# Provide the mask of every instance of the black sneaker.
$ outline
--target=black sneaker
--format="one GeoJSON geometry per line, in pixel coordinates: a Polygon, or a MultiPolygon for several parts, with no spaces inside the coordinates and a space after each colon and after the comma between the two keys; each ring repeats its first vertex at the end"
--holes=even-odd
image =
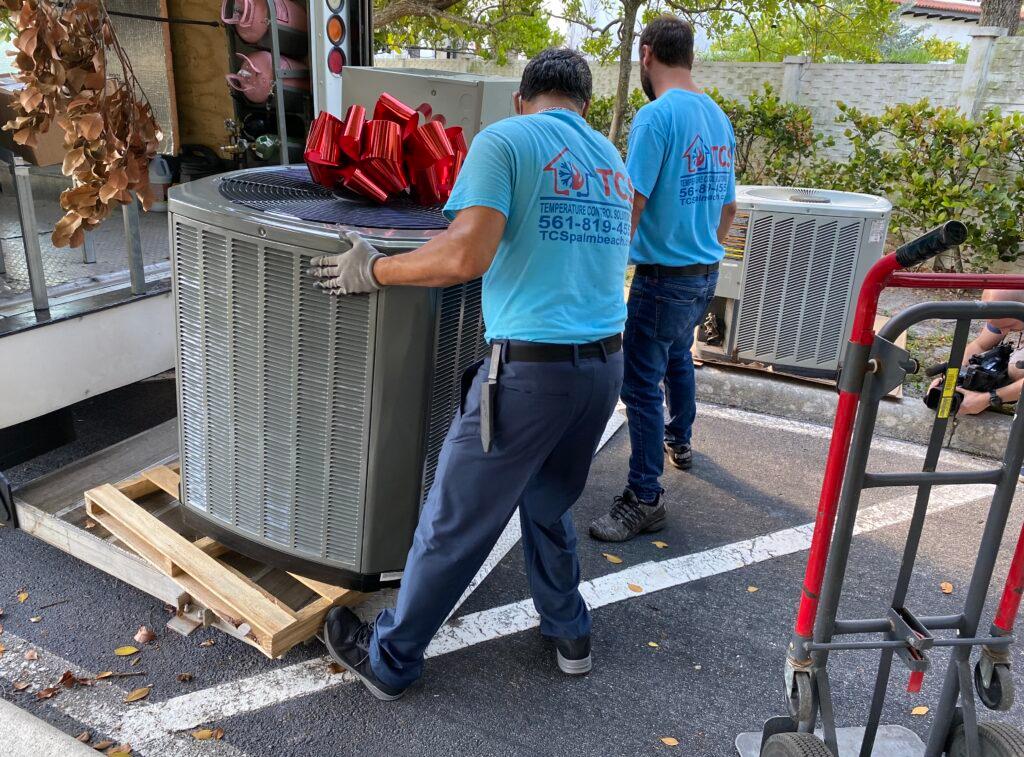
{"type": "Polygon", "coordinates": [[[560,670],[567,675],[583,675],[589,673],[592,669],[591,646],[591,640],[589,635],[575,639],[566,639],[542,635],[545,640],[555,645],[556,651],[556,661],[560,670]]]}
{"type": "Polygon", "coordinates": [[[618,542],[627,541],[642,532],[648,533],[661,530],[665,525],[666,511],[658,496],[653,503],[642,503],[628,487],[621,496],[615,497],[613,506],[609,514],[603,516],[592,523],[589,530],[592,537],[601,541],[618,542]]]}
{"type": "Polygon", "coordinates": [[[692,451],[690,445],[673,445],[668,442],[664,442],[664,447],[667,457],[671,465],[680,470],[688,470],[692,468],[692,451]]]}
{"type": "Polygon", "coordinates": [[[361,621],[350,609],[343,607],[334,607],[326,616],[323,632],[323,640],[331,656],[337,663],[357,677],[376,698],[385,701],[396,700],[404,694],[405,689],[397,689],[382,682],[373,672],[369,658],[369,644],[373,631],[373,625],[361,621]]]}

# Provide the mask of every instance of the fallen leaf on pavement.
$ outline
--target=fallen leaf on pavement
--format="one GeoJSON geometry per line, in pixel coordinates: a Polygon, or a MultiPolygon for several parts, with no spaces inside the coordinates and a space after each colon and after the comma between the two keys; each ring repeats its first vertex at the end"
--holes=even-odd
{"type": "Polygon", "coordinates": [[[952,594],[954,589],[953,583],[947,582],[941,582],[939,586],[942,593],[947,594],[952,594]]]}
{"type": "Polygon", "coordinates": [[[135,641],[141,644],[145,644],[151,642],[156,638],[155,633],[146,626],[144,625],[139,628],[134,637],[135,641]]]}
{"type": "Polygon", "coordinates": [[[141,660],[141,657],[135,657],[129,662],[130,666],[135,666],[139,664],[141,660]]]}
{"type": "Polygon", "coordinates": [[[31,623],[37,623],[41,621],[43,617],[39,616],[34,616],[29,619],[31,623]]]}
{"type": "Polygon", "coordinates": [[[37,700],[48,699],[53,697],[59,690],[55,687],[47,687],[35,693],[35,695],[37,700]]]}
{"type": "Polygon", "coordinates": [[[0,616],[1,618],[4,614],[4,612],[2,608],[0,608],[0,616]]]}
{"type": "Polygon", "coordinates": [[[643,593],[643,588],[636,584],[632,583],[628,583],[627,586],[632,592],[639,593],[643,593]]]}
{"type": "Polygon", "coordinates": [[[81,678],[76,676],[70,671],[65,671],[60,680],[59,684],[67,688],[71,688],[76,685],[85,686],[89,686],[93,685],[93,680],[86,678],[81,678]]]}
{"type": "Polygon", "coordinates": [[[655,648],[659,647],[659,643],[652,641],[650,641],[646,644],[650,647],[655,648]]]}
{"type": "Polygon", "coordinates": [[[1,641],[0,644],[0,655],[4,655],[3,654],[5,651],[5,647],[1,641]]]}
{"type": "Polygon", "coordinates": [[[123,701],[127,703],[138,701],[147,697],[151,690],[152,686],[147,686],[135,689],[125,696],[123,701]]]}
{"type": "Polygon", "coordinates": [[[0,624],[0,634],[4,633],[3,632],[3,626],[4,625],[0,624]]]}
{"type": "Polygon", "coordinates": [[[623,562],[622,558],[616,555],[609,553],[602,553],[602,556],[609,562],[613,564],[620,564],[623,562]]]}
{"type": "Polygon", "coordinates": [[[224,735],[224,729],[219,727],[214,729],[213,735],[215,740],[221,740],[224,735]]]}
{"type": "Polygon", "coordinates": [[[663,541],[658,540],[650,542],[657,548],[662,549],[666,548],[670,545],[663,541]]]}
{"type": "Polygon", "coordinates": [[[26,591],[22,591],[17,594],[17,599],[19,603],[24,603],[29,597],[29,593],[26,591]]]}
{"type": "Polygon", "coordinates": [[[678,740],[672,737],[664,737],[660,739],[662,743],[668,746],[676,746],[680,743],[678,740]]]}
{"type": "Polygon", "coordinates": [[[215,639],[208,639],[199,643],[199,646],[204,647],[209,647],[214,645],[215,643],[215,639]]]}
{"type": "Polygon", "coordinates": [[[105,739],[92,745],[92,748],[96,750],[101,751],[113,746],[114,742],[108,739],[105,739]]]}
{"type": "Polygon", "coordinates": [[[91,739],[91,734],[87,729],[79,734],[76,738],[77,741],[84,743],[88,743],[91,739]]]}
{"type": "Polygon", "coordinates": [[[93,521],[87,518],[83,524],[85,529],[90,530],[96,527],[97,524],[93,521]]]}
{"type": "Polygon", "coordinates": [[[115,747],[108,749],[105,754],[113,756],[114,755],[131,755],[132,751],[130,744],[122,744],[115,747]]]}
{"type": "Polygon", "coordinates": [[[193,674],[189,673],[179,673],[176,677],[179,682],[189,682],[193,680],[193,674]]]}
{"type": "Polygon", "coordinates": [[[30,683],[23,681],[15,681],[13,685],[14,690],[19,692],[24,690],[29,687],[30,683]]]}
{"type": "Polygon", "coordinates": [[[191,735],[197,740],[203,741],[212,739],[214,735],[213,729],[205,728],[193,731],[191,735]]]}
{"type": "Polygon", "coordinates": [[[113,675],[113,671],[105,671],[96,675],[95,680],[102,680],[109,677],[113,675]]]}
{"type": "Polygon", "coordinates": [[[133,646],[127,645],[125,646],[121,646],[114,650],[114,654],[118,656],[128,656],[136,654],[139,650],[133,646]]]}
{"type": "Polygon", "coordinates": [[[341,665],[336,662],[331,661],[328,666],[328,672],[333,675],[341,674],[344,670],[341,665]]]}
{"type": "Polygon", "coordinates": [[[28,661],[33,661],[38,660],[38,652],[34,649],[28,649],[24,654],[24,659],[28,661]]]}
{"type": "Polygon", "coordinates": [[[929,706],[918,706],[911,709],[911,714],[915,716],[923,716],[929,712],[929,706]]]}
{"type": "Polygon", "coordinates": [[[759,588],[755,586],[748,586],[747,588],[747,592],[750,593],[754,593],[760,590],[759,589],[759,588]]]}

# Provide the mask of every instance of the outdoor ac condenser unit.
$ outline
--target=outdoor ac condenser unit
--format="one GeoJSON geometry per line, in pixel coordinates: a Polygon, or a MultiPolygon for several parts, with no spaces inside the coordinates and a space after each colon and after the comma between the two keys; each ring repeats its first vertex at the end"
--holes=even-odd
{"type": "Polygon", "coordinates": [[[305,166],[237,171],[172,189],[169,208],[177,330],[182,503],[189,524],[245,555],[312,577],[368,591],[399,579],[422,501],[431,484],[440,448],[459,400],[461,374],[484,354],[480,281],[441,289],[390,287],[369,295],[335,297],[317,288],[307,271],[314,256],[342,251],[337,222],[359,229],[378,249],[391,254],[413,250],[445,225],[438,210],[411,205],[380,207],[342,200],[310,181],[305,166]]]}
{"type": "Polygon", "coordinates": [[[855,299],[866,271],[883,252],[891,207],[887,200],[869,195],[814,189],[740,185],[737,189],[737,215],[729,233],[715,297],[709,313],[697,334],[696,355],[714,361],[759,363],[779,367],[792,372],[819,377],[834,377],[843,355],[855,299]]]}

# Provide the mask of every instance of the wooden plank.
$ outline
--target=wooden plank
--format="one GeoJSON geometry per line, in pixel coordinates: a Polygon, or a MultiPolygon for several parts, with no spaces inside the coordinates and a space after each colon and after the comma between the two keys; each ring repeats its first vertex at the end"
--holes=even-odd
{"type": "Polygon", "coordinates": [[[271,638],[270,649],[271,656],[278,657],[285,653],[294,646],[313,637],[320,629],[329,610],[337,604],[348,605],[358,600],[360,593],[352,591],[338,603],[333,602],[329,599],[323,598],[316,600],[297,612],[298,619],[292,626],[277,633],[271,638]]]}
{"type": "Polygon", "coordinates": [[[231,552],[229,548],[213,540],[212,538],[204,536],[192,542],[196,547],[212,557],[218,557],[231,552]]]}
{"type": "Polygon", "coordinates": [[[159,465],[144,471],[142,475],[160,489],[176,499],[179,497],[179,490],[180,478],[179,474],[164,465],[159,465]]]}
{"type": "Polygon", "coordinates": [[[294,622],[294,617],[266,599],[252,583],[230,571],[225,571],[220,563],[145,512],[112,485],[106,484],[86,492],[87,508],[91,514],[106,512],[123,524],[134,534],[148,543],[171,563],[193,578],[213,597],[266,636],[270,637],[294,622]]]}
{"type": "Polygon", "coordinates": [[[99,482],[120,481],[143,469],[176,458],[179,453],[177,423],[175,418],[62,467],[58,470],[38,478],[16,491],[19,499],[43,512],[53,513],[82,499],[82,493],[99,482]]]}
{"type": "Polygon", "coordinates": [[[322,597],[328,599],[333,603],[337,603],[349,595],[354,593],[353,591],[332,585],[292,573],[289,573],[290,576],[318,594],[322,597]]]}

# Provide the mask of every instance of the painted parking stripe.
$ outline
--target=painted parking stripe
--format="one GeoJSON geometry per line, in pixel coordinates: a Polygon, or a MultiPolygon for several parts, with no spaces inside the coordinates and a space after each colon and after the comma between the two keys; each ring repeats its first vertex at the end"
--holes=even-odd
{"type": "MultiPolygon", "coordinates": [[[[301,696],[351,682],[348,676],[326,677],[327,657],[219,685],[205,691],[173,698],[129,714],[125,728],[150,740],[160,735],[148,733],[147,728],[159,727],[164,733],[193,728],[203,723],[251,712],[301,696]],[[195,706],[196,697],[202,697],[205,706],[195,706]]],[[[597,608],[735,570],[777,557],[801,552],[809,547],[813,524],[806,524],[668,560],[647,562],[582,583],[581,590],[590,607],[597,608]],[[644,589],[639,594],[629,588],[631,583],[644,589]]],[[[428,657],[436,657],[536,627],[540,623],[531,599],[524,600],[459,617],[443,627],[428,649],[428,657]]],[[[915,499],[914,495],[907,495],[860,510],[855,533],[866,533],[909,521],[915,499]]],[[[929,512],[934,513],[988,499],[993,488],[988,485],[950,486],[934,493],[929,512]]]]}

